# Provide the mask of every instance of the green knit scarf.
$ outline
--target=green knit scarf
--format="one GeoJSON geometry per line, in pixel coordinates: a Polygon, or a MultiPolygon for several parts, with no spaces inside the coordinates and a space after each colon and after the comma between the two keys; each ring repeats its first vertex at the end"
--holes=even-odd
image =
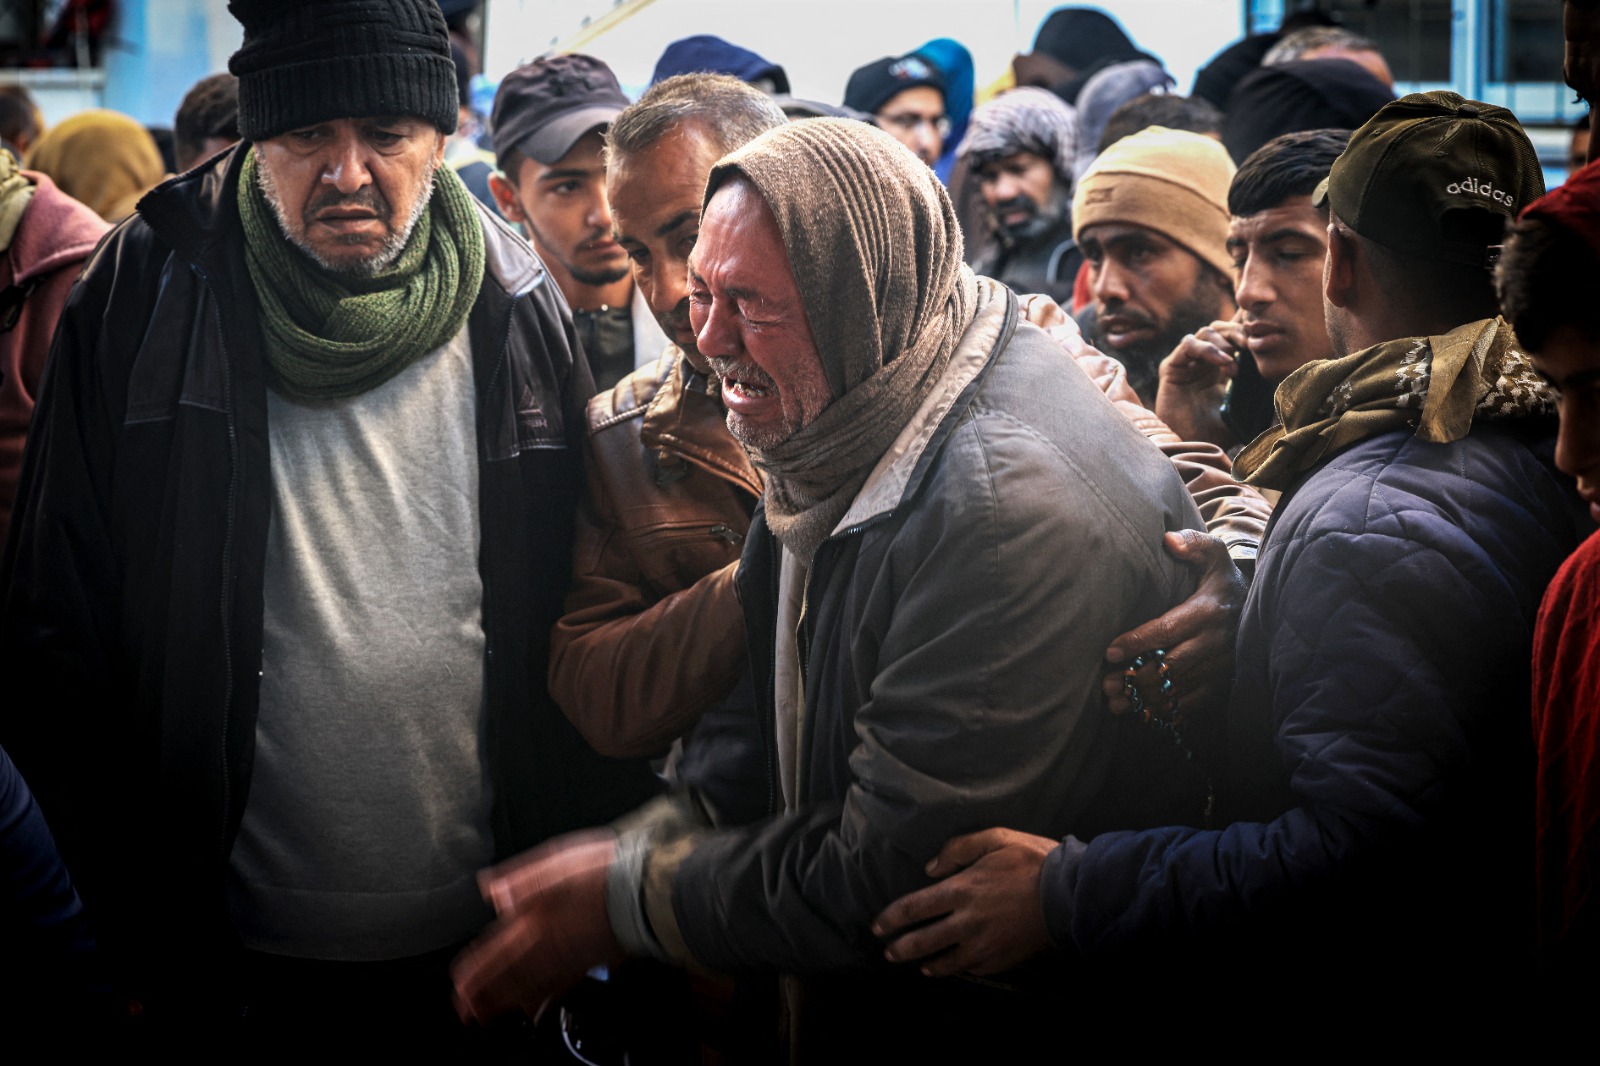
{"type": "Polygon", "coordinates": [[[469,192],[449,165],[437,169],[430,205],[420,216],[405,249],[389,267],[369,279],[322,269],[287,241],[259,184],[256,152],[251,148],[241,171],[238,202],[246,241],[246,261],[262,307],[266,357],[278,392],[300,401],[338,399],[361,394],[394,377],[420,357],[442,346],[461,329],[479,292],[485,268],[485,248],[481,224],[469,192]]]}

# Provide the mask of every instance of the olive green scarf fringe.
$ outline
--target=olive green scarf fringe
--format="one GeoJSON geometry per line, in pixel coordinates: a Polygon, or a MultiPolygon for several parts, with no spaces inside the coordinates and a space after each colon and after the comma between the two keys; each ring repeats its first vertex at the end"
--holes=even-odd
{"type": "Polygon", "coordinates": [[[1387,341],[1344,357],[1307,363],[1284,380],[1274,396],[1281,423],[1256,439],[1235,458],[1234,474],[1257,488],[1285,491],[1301,476],[1357,442],[1400,429],[1412,429],[1419,440],[1446,444],[1466,437],[1475,423],[1555,415],[1557,401],[1553,389],[1538,376],[1503,318],[1467,323],[1444,335],[1387,341]]]}
{"type": "Polygon", "coordinates": [[[389,267],[371,278],[334,273],[320,267],[286,240],[259,183],[256,153],[251,149],[243,165],[238,192],[247,264],[260,299],[266,356],[275,389],[288,397],[303,401],[339,399],[361,394],[391,379],[424,355],[441,347],[461,330],[479,291],[486,266],[481,222],[471,196],[450,166],[437,169],[430,205],[420,216],[405,249],[389,267]]]}

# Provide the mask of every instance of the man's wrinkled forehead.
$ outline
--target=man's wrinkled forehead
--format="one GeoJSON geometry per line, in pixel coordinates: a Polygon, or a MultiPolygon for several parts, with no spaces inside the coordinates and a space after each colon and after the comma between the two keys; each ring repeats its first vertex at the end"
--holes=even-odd
{"type": "Polygon", "coordinates": [[[778,244],[782,249],[782,236],[775,216],[758,187],[745,175],[736,170],[724,175],[713,174],[714,187],[708,189],[700,219],[700,237],[689,257],[689,264],[692,274],[715,265],[705,262],[708,247],[715,251],[721,251],[723,242],[733,240],[730,250],[741,251],[753,231],[751,226],[745,226],[743,234],[730,238],[728,231],[743,222],[766,222],[778,239],[778,244]]]}
{"type": "Polygon", "coordinates": [[[620,152],[614,145],[608,146],[605,157],[607,193],[610,199],[631,199],[652,214],[691,212],[696,223],[703,210],[708,176],[712,166],[723,153],[713,136],[698,123],[680,123],[644,148],[620,152]]]}
{"type": "Polygon", "coordinates": [[[1249,242],[1272,242],[1293,236],[1310,238],[1326,245],[1326,222],[1321,211],[1314,204],[1310,194],[1287,197],[1275,205],[1249,215],[1234,215],[1230,217],[1227,245],[1233,252],[1249,242]]]}

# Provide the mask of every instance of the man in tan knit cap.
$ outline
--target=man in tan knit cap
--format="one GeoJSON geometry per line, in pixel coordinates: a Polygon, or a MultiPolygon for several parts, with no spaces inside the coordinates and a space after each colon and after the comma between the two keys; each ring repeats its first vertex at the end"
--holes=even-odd
{"type": "Polygon", "coordinates": [[[1225,150],[1212,138],[1157,126],[1122,139],[1102,153],[1076,186],[1073,207],[1074,235],[1090,266],[1094,304],[1089,333],[1098,347],[1125,363],[1131,384],[1146,404],[1153,407],[1160,363],[1186,335],[1235,313],[1231,276],[1232,262],[1226,248],[1229,220],[1227,193],[1235,169],[1225,150]]]}
{"type": "Polygon", "coordinates": [[[762,743],[727,753],[765,793],[768,817],[733,826],[691,789],[662,799],[601,834],[557,843],[483,875],[501,920],[455,966],[462,1011],[480,1019],[515,1007],[533,1011],[596,963],[640,955],[718,972],[782,974],[798,1057],[857,1061],[940,1052],[1041,1024],[1032,1005],[990,987],[936,982],[886,964],[870,921],[897,894],[928,883],[923,864],[952,831],[996,823],[1099,828],[1202,815],[1205,784],[1169,735],[1107,712],[1100,699],[1101,656],[1111,637],[1186,596],[1191,577],[1155,547],[1162,532],[1200,521],[1171,468],[1041,331],[1021,321],[1014,295],[965,268],[953,208],[935,176],[884,132],[862,124],[817,118],[771,130],[714,167],[689,275],[698,349],[718,373],[731,427],[767,480],[736,578],[745,615],[762,743]]]}

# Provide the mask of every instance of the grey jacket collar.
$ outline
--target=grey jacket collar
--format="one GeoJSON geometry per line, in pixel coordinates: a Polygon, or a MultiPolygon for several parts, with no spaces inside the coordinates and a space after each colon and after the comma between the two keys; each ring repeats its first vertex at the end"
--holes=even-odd
{"type": "Polygon", "coordinates": [[[962,409],[970,399],[970,387],[1010,337],[1017,320],[1017,302],[1010,290],[996,281],[982,276],[978,278],[977,311],[971,324],[959,340],[941,380],[876,465],[833,532],[833,536],[895,509],[913,490],[913,478],[922,468],[921,460],[939,430],[959,405],[962,409]]]}

